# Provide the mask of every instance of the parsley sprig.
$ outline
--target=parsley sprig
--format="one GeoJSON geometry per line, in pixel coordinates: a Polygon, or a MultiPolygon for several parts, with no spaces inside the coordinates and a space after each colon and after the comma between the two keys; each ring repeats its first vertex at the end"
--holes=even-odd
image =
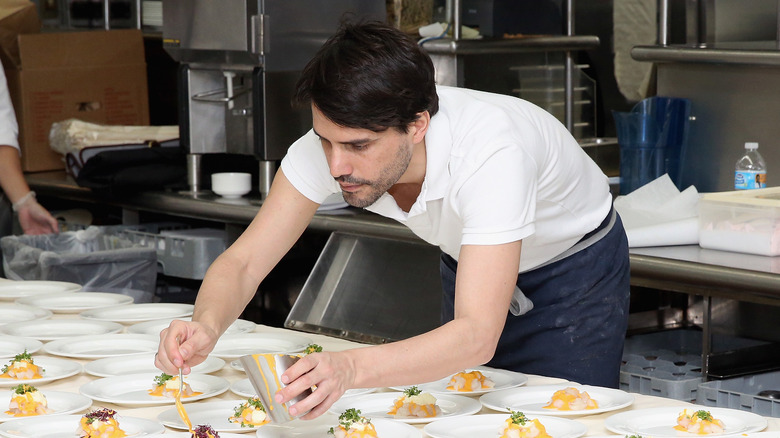
{"type": "Polygon", "coordinates": [[[154,377],[154,381],[156,385],[156,386],[160,386],[164,385],[167,381],[172,379],[173,377],[174,376],[164,373],[163,373],[158,376],[154,377]]]}
{"type": "Polygon", "coordinates": [[[410,386],[412,387],[406,388],[403,392],[405,396],[410,397],[416,396],[421,394],[423,392],[416,386],[410,386]]]}
{"type": "Polygon", "coordinates": [[[34,392],[38,390],[33,386],[28,384],[20,384],[12,388],[12,391],[16,394],[22,395],[22,394],[34,392]]]}
{"type": "Polygon", "coordinates": [[[708,411],[703,410],[699,410],[695,412],[694,412],[693,416],[705,421],[709,421],[712,422],[713,418],[710,412],[708,411]]]}
{"type": "Polygon", "coordinates": [[[323,348],[320,346],[316,344],[310,344],[305,348],[304,353],[306,355],[318,352],[322,352],[323,348]]]}
{"type": "Polygon", "coordinates": [[[21,361],[27,362],[30,364],[34,364],[32,356],[28,353],[26,348],[23,353],[17,354],[14,358],[10,360],[9,364],[4,366],[0,369],[0,373],[4,373],[8,372],[9,368],[16,362],[23,362],[21,361]]]}
{"type": "MultiPolygon", "coordinates": [[[[370,419],[361,416],[361,411],[358,409],[350,408],[340,415],[338,420],[340,425],[346,430],[350,429],[354,423],[363,423],[367,424],[371,422],[370,419]]],[[[330,428],[328,432],[330,434],[335,434],[334,428],[330,428]]]]}
{"type": "Polygon", "coordinates": [[[510,419],[513,424],[517,424],[523,426],[529,420],[525,415],[523,412],[518,411],[514,411],[510,409],[509,410],[509,411],[511,415],[510,419]]]}

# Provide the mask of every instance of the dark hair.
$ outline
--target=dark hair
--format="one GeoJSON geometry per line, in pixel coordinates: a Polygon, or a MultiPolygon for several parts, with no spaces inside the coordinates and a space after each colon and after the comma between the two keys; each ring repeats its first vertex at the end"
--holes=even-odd
{"type": "Polygon", "coordinates": [[[438,97],[436,93],[433,63],[430,58],[409,36],[387,24],[372,21],[357,24],[343,23],[335,35],[329,38],[303,70],[297,83],[293,101],[301,105],[312,103],[332,122],[345,127],[368,129],[379,132],[392,127],[406,133],[410,123],[417,119],[419,113],[427,110],[432,117],[438,110],[438,97]]]}

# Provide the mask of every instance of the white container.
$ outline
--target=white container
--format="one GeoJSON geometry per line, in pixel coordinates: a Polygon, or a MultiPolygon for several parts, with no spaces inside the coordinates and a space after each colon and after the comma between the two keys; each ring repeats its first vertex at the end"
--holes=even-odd
{"type": "Polygon", "coordinates": [[[699,243],[702,248],[730,251],[769,256],[780,255],[780,187],[704,194],[699,203],[699,243]]]}
{"type": "Polygon", "coordinates": [[[211,175],[211,187],[213,192],[225,198],[232,199],[237,199],[250,192],[252,182],[250,173],[234,172],[226,172],[222,173],[215,173],[211,175]]]}

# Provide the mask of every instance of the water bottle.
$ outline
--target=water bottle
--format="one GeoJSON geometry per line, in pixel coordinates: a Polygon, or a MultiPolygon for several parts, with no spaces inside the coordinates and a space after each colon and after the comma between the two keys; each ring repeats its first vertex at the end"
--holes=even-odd
{"type": "Polygon", "coordinates": [[[736,190],[753,189],[766,188],[766,165],[764,160],[758,151],[758,142],[745,142],[745,154],[737,161],[735,169],[735,184],[734,186],[736,190]]]}

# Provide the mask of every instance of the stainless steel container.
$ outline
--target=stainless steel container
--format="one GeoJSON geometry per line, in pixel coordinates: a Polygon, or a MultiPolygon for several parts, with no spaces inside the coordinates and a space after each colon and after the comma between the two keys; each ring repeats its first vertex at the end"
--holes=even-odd
{"type": "Polygon", "coordinates": [[[284,423],[295,419],[289,412],[289,407],[311,394],[311,390],[308,390],[286,403],[277,403],[274,398],[277,391],[285,387],[280,378],[287,369],[300,359],[300,357],[286,354],[255,354],[242,356],[239,360],[262,403],[272,423],[284,423]]]}

